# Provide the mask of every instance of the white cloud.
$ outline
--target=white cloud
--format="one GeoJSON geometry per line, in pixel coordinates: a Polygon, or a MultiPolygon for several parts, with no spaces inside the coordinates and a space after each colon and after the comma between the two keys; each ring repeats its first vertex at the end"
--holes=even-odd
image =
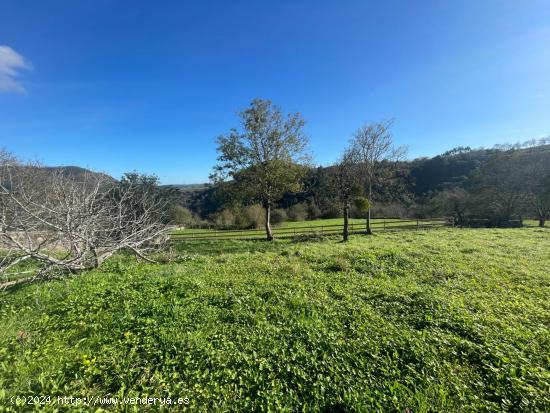
{"type": "Polygon", "coordinates": [[[30,69],[32,65],[26,59],[11,48],[7,46],[0,45],[0,93],[7,92],[25,93],[24,87],[18,82],[17,78],[21,70],[30,69]]]}

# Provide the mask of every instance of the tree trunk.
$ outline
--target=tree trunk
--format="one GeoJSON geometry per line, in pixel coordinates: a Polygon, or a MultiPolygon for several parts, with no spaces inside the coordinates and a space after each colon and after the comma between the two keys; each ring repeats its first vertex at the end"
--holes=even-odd
{"type": "Polygon", "coordinates": [[[371,212],[370,205],[367,212],[366,234],[368,235],[372,235],[371,222],[371,212]]]}
{"type": "Polygon", "coordinates": [[[539,227],[544,227],[545,225],[545,217],[539,217],[539,227]]]}
{"type": "Polygon", "coordinates": [[[369,203],[367,212],[366,233],[368,235],[372,235],[371,222],[371,210],[372,202],[371,204],[372,196],[372,185],[371,181],[372,179],[373,178],[369,179],[368,200],[369,203]]]}
{"type": "Polygon", "coordinates": [[[343,240],[344,242],[348,241],[349,237],[349,208],[347,204],[344,208],[343,212],[344,216],[343,236],[343,240]]]}
{"type": "Polygon", "coordinates": [[[273,239],[273,235],[270,223],[270,217],[271,207],[270,203],[266,202],[265,204],[264,202],[265,214],[265,224],[266,236],[268,241],[272,241],[273,239]]]}
{"type": "Polygon", "coordinates": [[[459,209],[455,209],[456,220],[456,224],[461,225],[463,224],[464,220],[462,213],[459,209]]]}

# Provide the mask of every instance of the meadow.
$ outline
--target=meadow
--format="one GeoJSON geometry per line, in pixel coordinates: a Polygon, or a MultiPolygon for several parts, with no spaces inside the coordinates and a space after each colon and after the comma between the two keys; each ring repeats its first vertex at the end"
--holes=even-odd
{"type": "MultiPolygon", "coordinates": [[[[288,221],[272,225],[273,235],[280,238],[291,237],[302,235],[334,235],[341,234],[343,225],[343,218],[332,218],[328,219],[323,219],[300,221],[288,221]]],[[[254,229],[224,229],[206,228],[202,227],[196,228],[190,227],[190,228],[171,230],[171,237],[175,240],[210,238],[237,239],[261,239],[265,238],[265,230],[263,227],[254,229]]],[[[420,220],[416,219],[382,218],[376,218],[371,220],[371,226],[373,230],[378,231],[409,229],[432,228],[438,226],[444,226],[448,224],[446,218],[420,220]]],[[[366,228],[366,220],[362,218],[349,218],[349,229],[350,233],[357,232],[364,232],[366,228]]]]}
{"type": "Polygon", "coordinates": [[[0,411],[106,411],[247,411],[328,412],[401,411],[420,412],[459,411],[550,411],[550,229],[526,228],[520,229],[445,229],[378,233],[372,236],[355,235],[346,245],[337,236],[304,241],[197,240],[173,243],[172,261],[150,265],[122,255],[112,258],[103,268],[66,279],[27,285],[0,294],[0,411]],[[16,406],[8,401],[13,396],[44,395],[86,397],[187,397],[190,403],[174,408],[154,406],[61,406],[57,404],[16,406]]]}

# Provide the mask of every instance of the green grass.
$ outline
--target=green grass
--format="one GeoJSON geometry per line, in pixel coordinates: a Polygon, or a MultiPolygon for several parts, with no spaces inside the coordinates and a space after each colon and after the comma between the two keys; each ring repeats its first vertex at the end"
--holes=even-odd
{"type": "MultiPolygon", "coordinates": [[[[343,218],[334,218],[330,219],[322,219],[307,221],[288,221],[281,224],[280,225],[281,228],[312,227],[316,227],[334,225],[343,225],[343,218]]],[[[366,223],[365,219],[355,218],[350,218],[350,224],[364,224],[366,223]]],[[[384,220],[374,219],[373,218],[372,222],[381,222],[384,220]]]]}
{"type": "MultiPolygon", "coordinates": [[[[343,225],[343,218],[335,218],[333,219],[322,219],[307,221],[290,221],[284,222],[280,224],[276,224],[272,225],[274,230],[280,229],[299,228],[303,227],[314,228],[325,226],[334,225],[343,225]]],[[[216,230],[212,229],[202,228],[187,228],[182,230],[176,230],[172,231],[172,234],[177,235],[184,235],[188,233],[209,233],[216,230]]],[[[361,224],[365,223],[365,219],[350,219],[350,223],[361,224]]],[[[265,232],[263,228],[259,228],[257,231],[259,234],[265,232]]]]}
{"type": "MultiPolygon", "coordinates": [[[[539,222],[538,220],[530,219],[527,219],[523,220],[523,225],[527,227],[539,227],[539,222]]],[[[549,223],[546,223],[545,227],[549,227],[549,223]]]]}
{"type": "MultiPolygon", "coordinates": [[[[272,225],[274,236],[288,236],[297,235],[313,231],[328,231],[337,232],[342,230],[334,226],[343,226],[343,218],[335,218],[333,219],[323,219],[308,221],[290,221],[279,224],[272,225]]],[[[171,232],[174,238],[190,237],[197,238],[203,237],[205,238],[210,237],[215,234],[218,237],[222,235],[226,238],[263,238],[265,235],[265,230],[261,228],[253,230],[220,230],[200,228],[200,229],[188,228],[181,230],[175,230],[171,232]]],[[[382,231],[393,227],[408,226],[412,228],[416,226],[417,221],[412,219],[371,219],[371,225],[374,231],[382,231]]],[[[365,219],[350,219],[350,231],[362,231],[366,228],[366,223],[365,219]]],[[[424,225],[434,223],[442,223],[442,220],[421,220],[419,225],[424,225]]]]}
{"type": "MultiPolygon", "coordinates": [[[[329,219],[323,219],[300,221],[287,221],[280,224],[273,225],[274,228],[285,228],[308,227],[317,227],[333,225],[343,225],[343,218],[331,218],[329,219]]],[[[350,224],[364,224],[366,223],[365,219],[361,218],[350,218],[350,224]]],[[[189,228],[187,229],[179,230],[175,230],[174,233],[181,233],[193,231],[194,232],[199,231],[199,229],[189,228]]],[[[376,218],[371,220],[373,224],[379,225],[384,222],[384,219],[378,219],[376,218]]],[[[398,219],[386,219],[386,221],[398,221],[398,219]]],[[[209,229],[200,229],[203,231],[212,231],[209,229]]]]}
{"type": "MultiPolygon", "coordinates": [[[[550,411],[550,229],[520,229],[445,230],[380,233],[372,237],[356,236],[346,245],[335,238],[306,243],[287,241],[196,241],[177,244],[178,260],[169,264],[142,264],[118,256],[101,269],[69,279],[30,285],[0,295],[0,410],[21,411],[7,402],[12,395],[189,397],[188,411],[305,411],[326,412],[349,411],[550,411]]],[[[118,406],[119,411],[159,411],[159,407],[128,407],[118,406]]],[[[52,411],[60,406],[50,405],[41,410],[52,411]]]]}

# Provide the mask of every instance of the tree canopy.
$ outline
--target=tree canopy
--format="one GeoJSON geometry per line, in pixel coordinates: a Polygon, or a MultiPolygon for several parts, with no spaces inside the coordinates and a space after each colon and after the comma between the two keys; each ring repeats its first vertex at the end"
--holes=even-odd
{"type": "Polygon", "coordinates": [[[265,210],[265,224],[267,240],[273,239],[270,223],[272,205],[287,192],[296,192],[300,190],[305,170],[302,166],[309,160],[306,151],[308,141],[303,130],[305,122],[299,113],[284,115],[281,109],[268,100],[254,99],[248,108],[240,113],[241,129],[232,129],[229,133],[218,138],[218,163],[214,168],[211,178],[214,182],[230,182],[234,194],[250,202],[260,202],[265,210]]]}

